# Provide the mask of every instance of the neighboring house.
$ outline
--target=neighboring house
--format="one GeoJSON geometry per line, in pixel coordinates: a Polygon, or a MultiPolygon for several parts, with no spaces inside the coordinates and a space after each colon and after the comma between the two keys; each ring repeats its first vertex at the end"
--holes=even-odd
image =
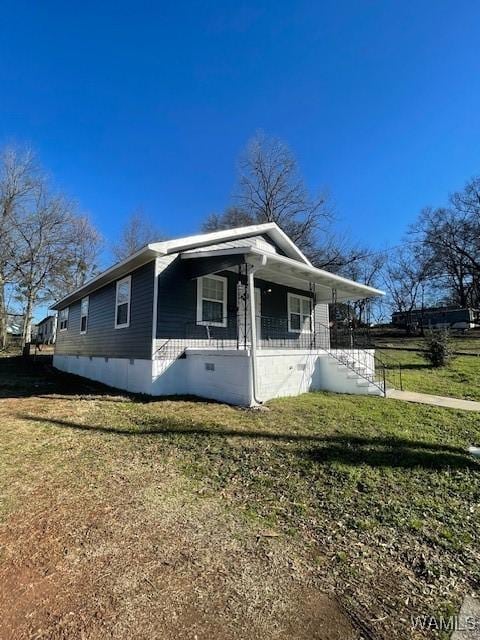
{"type": "Polygon", "coordinates": [[[476,326],[480,326],[480,310],[471,308],[449,307],[433,307],[435,308],[416,309],[406,312],[394,312],[392,315],[392,324],[402,328],[417,329],[422,327],[436,329],[442,328],[465,329],[471,329],[476,326]]]}
{"type": "Polygon", "coordinates": [[[373,350],[332,349],[330,345],[329,303],[383,295],[381,291],[313,267],[298,248],[276,224],[268,223],[149,244],[122,262],[115,265],[55,304],[53,308],[59,312],[54,361],[55,368],[96,380],[121,389],[154,395],[192,394],[240,405],[251,406],[274,397],[292,395],[315,389],[382,395],[384,386],[375,377],[373,350]]]}
{"type": "Polygon", "coordinates": [[[36,341],[39,344],[48,344],[50,345],[55,343],[56,336],[57,322],[57,315],[48,315],[37,324],[36,341]]]}

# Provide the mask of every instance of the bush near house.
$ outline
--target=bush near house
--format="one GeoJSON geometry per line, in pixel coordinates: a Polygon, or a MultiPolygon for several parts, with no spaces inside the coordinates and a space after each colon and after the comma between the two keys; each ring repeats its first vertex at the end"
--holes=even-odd
{"type": "Polygon", "coordinates": [[[448,330],[434,330],[427,334],[425,342],[426,349],[424,354],[426,359],[431,363],[433,367],[444,367],[453,359],[453,350],[448,330]]]}

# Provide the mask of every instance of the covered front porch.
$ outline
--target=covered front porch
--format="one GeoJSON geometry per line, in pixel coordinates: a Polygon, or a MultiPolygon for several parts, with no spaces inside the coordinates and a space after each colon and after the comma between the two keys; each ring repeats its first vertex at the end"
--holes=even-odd
{"type": "Polygon", "coordinates": [[[183,346],[188,347],[228,349],[323,349],[355,346],[347,337],[349,322],[337,323],[336,305],[381,295],[380,291],[262,248],[248,246],[225,249],[188,251],[181,254],[182,277],[186,283],[197,283],[191,290],[193,301],[190,317],[181,314],[160,323],[157,333],[157,351],[164,349],[175,349],[183,346]],[[339,326],[344,329],[339,339],[339,326]]]}
{"type": "Polygon", "coordinates": [[[309,390],[326,389],[339,392],[381,394],[383,390],[376,377],[373,350],[359,348],[349,343],[340,347],[332,342],[332,322],[329,317],[329,305],[380,295],[379,291],[280,255],[265,248],[249,246],[225,249],[188,251],[181,254],[182,271],[187,281],[196,282],[195,318],[163,329],[171,334],[157,337],[154,359],[158,372],[167,371],[174,361],[183,361],[183,372],[187,392],[240,404],[250,405],[283,395],[295,395],[309,390]]]}

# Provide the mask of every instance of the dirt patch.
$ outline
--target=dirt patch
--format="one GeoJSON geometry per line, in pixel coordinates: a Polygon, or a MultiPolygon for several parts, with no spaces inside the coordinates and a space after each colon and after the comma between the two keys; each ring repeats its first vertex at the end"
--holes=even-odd
{"type": "Polygon", "coordinates": [[[123,474],[103,485],[101,494],[94,492],[76,496],[68,486],[51,484],[32,495],[30,509],[12,514],[2,526],[0,533],[3,560],[0,571],[0,638],[24,638],[57,640],[106,638],[219,639],[239,637],[246,640],[283,639],[353,640],[359,636],[333,595],[322,592],[311,571],[282,538],[260,537],[237,522],[234,517],[222,512],[213,498],[192,499],[190,491],[165,466],[163,477],[144,471],[140,485],[132,460],[124,459],[123,474]]]}

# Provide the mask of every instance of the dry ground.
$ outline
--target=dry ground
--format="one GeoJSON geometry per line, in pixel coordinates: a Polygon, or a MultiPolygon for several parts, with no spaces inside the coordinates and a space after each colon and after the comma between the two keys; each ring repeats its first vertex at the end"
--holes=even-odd
{"type": "Polygon", "coordinates": [[[427,407],[408,406],[389,400],[316,394],[271,403],[269,412],[246,411],[214,403],[189,400],[144,401],[46,373],[44,369],[4,359],[0,367],[0,638],[96,639],[307,639],[411,638],[410,615],[455,611],[464,595],[478,589],[480,558],[478,532],[480,501],[479,464],[464,454],[464,446],[480,438],[480,416],[427,407]]]}

